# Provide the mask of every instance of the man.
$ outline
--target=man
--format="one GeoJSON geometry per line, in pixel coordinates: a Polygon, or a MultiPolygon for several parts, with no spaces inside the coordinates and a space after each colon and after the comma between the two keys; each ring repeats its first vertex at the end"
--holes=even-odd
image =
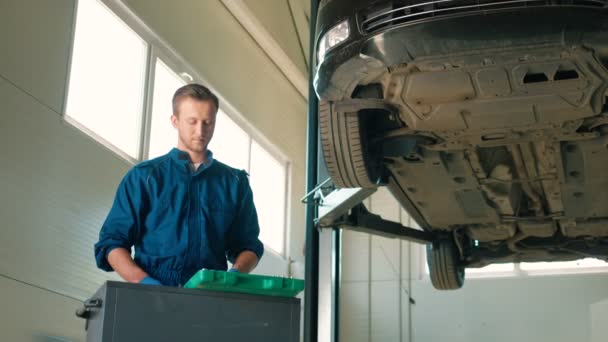
{"type": "Polygon", "coordinates": [[[99,241],[95,246],[95,254],[98,267],[107,271],[115,270],[126,282],[175,286],[184,285],[194,273],[203,268],[219,270],[227,270],[227,260],[233,263],[232,271],[249,273],[256,265],[263,253],[263,246],[259,239],[259,224],[246,172],[234,169],[213,159],[213,154],[207,147],[213,135],[219,103],[218,98],[203,85],[189,84],[178,89],[173,98],[173,113],[171,121],[178,134],[178,146],[164,156],[138,164],[128,172],[118,187],[114,203],[101,229],[99,241]],[[131,246],[135,246],[135,256],[131,259],[131,246]]]}

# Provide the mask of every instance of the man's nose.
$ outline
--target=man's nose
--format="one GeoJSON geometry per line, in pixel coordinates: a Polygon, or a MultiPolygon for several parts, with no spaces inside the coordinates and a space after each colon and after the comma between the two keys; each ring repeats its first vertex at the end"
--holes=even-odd
{"type": "Polygon", "coordinates": [[[195,127],[195,132],[197,135],[201,135],[204,131],[205,130],[204,125],[204,123],[200,123],[202,124],[197,124],[195,127]]]}

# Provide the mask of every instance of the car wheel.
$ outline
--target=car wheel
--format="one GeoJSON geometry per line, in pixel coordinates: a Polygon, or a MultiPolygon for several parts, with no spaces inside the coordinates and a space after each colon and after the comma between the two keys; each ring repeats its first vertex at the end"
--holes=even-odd
{"type": "Polygon", "coordinates": [[[459,264],[459,257],[456,245],[452,239],[441,239],[427,245],[427,261],[429,269],[431,281],[433,285],[436,289],[443,290],[459,289],[463,286],[465,275],[465,268],[459,264]]]}
{"type": "Polygon", "coordinates": [[[365,133],[363,129],[359,112],[333,112],[331,103],[321,103],[319,110],[319,119],[321,143],[328,172],[335,185],[340,188],[376,188],[382,172],[382,156],[378,153],[373,153],[368,146],[365,133]]]}

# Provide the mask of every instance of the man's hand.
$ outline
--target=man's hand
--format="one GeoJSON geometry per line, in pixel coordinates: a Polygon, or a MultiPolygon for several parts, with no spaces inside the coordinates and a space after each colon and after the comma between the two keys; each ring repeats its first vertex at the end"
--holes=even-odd
{"type": "Polygon", "coordinates": [[[230,272],[250,273],[256,266],[258,261],[257,254],[247,250],[240,253],[236,259],[231,270],[228,271],[230,272]]]}
{"type": "Polygon", "coordinates": [[[109,263],[112,267],[122,278],[128,282],[133,283],[140,283],[147,277],[149,277],[147,273],[140,268],[133,260],[130,253],[124,248],[116,248],[111,250],[107,257],[109,263]]]}

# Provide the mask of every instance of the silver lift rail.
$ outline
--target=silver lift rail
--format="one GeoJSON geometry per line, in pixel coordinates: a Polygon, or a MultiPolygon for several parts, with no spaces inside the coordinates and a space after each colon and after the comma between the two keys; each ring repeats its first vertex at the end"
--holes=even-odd
{"type": "Polygon", "coordinates": [[[422,244],[427,244],[434,241],[436,237],[432,233],[403,225],[397,222],[390,221],[368,211],[363,202],[367,198],[375,192],[376,188],[335,188],[330,179],[326,179],[300,200],[307,205],[313,205],[318,207],[318,216],[315,220],[316,227],[320,229],[327,228],[341,228],[391,238],[401,239],[422,244]]]}

